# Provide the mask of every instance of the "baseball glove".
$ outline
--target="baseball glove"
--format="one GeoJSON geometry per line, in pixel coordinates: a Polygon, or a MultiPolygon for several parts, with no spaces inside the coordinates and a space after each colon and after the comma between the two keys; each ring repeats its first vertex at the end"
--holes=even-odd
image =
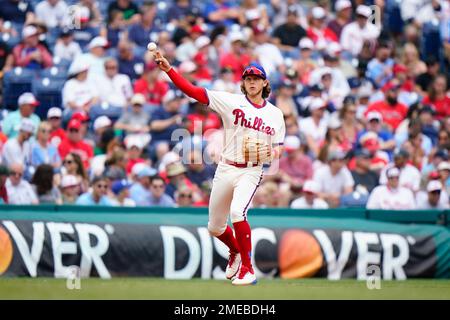
{"type": "Polygon", "coordinates": [[[260,163],[266,163],[271,162],[272,158],[272,150],[271,146],[262,140],[255,139],[248,136],[245,136],[243,140],[243,154],[245,162],[260,163]]]}

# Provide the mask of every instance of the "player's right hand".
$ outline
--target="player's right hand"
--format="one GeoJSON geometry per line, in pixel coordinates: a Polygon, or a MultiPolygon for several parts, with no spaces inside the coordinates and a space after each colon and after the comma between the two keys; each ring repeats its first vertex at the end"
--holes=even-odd
{"type": "Polygon", "coordinates": [[[156,50],[153,54],[154,59],[157,64],[162,71],[167,72],[171,69],[171,66],[167,59],[161,54],[160,50],[156,50]]]}

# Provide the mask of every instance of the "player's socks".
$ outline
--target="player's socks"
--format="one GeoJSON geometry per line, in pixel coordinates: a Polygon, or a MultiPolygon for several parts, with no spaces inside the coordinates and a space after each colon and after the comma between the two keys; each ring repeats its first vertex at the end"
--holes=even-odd
{"type": "Polygon", "coordinates": [[[236,239],[230,226],[228,224],[227,227],[224,233],[216,238],[218,238],[220,240],[225,244],[227,245],[230,250],[230,253],[238,253],[240,252],[239,247],[239,245],[236,239]]]}
{"type": "Polygon", "coordinates": [[[251,270],[252,270],[251,260],[250,256],[251,252],[251,230],[248,221],[244,220],[244,221],[234,223],[233,225],[235,230],[236,235],[236,239],[239,245],[240,252],[241,254],[242,264],[251,270]]]}

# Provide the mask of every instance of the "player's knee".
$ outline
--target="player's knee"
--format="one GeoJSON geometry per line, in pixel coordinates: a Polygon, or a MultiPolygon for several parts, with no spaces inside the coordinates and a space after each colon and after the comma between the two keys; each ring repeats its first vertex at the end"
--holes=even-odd
{"type": "Polygon", "coordinates": [[[212,236],[217,237],[221,235],[225,232],[226,228],[226,225],[222,226],[217,226],[213,225],[210,223],[208,223],[208,230],[209,232],[212,236]]]}

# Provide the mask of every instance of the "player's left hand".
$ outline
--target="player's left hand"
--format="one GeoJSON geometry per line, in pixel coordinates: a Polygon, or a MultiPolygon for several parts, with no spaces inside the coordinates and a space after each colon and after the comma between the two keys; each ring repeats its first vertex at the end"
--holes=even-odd
{"type": "Polygon", "coordinates": [[[268,144],[262,140],[260,140],[247,136],[245,136],[243,140],[243,154],[245,162],[260,163],[268,163],[272,161],[273,157],[272,147],[268,144]]]}

